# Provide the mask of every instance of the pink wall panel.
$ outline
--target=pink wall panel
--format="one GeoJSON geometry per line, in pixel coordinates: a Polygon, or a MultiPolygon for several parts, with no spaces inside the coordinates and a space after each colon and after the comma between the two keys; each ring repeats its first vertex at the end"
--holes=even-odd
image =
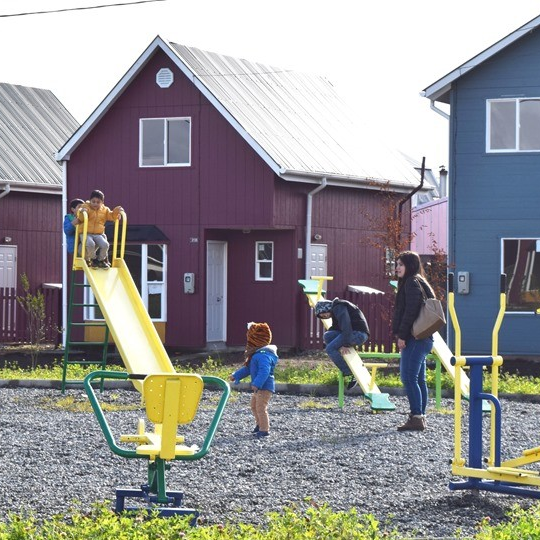
{"type": "Polygon", "coordinates": [[[412,223],[413,239],[411,243],[411,249],[421,254],[428,255],[432,255],[434,245],[438,249],[447,253],[448,198],[443,198],[423,205],[414,209],[412,223]]]}

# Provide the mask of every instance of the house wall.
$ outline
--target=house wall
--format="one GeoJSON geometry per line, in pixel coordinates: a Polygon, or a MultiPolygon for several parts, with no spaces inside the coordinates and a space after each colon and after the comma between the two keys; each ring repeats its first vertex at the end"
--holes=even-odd
{"type": "Polygon", "coordinates": [[[53,195],[45,194],[25,193],[12,190],[8,195],[0,199],[0,243],[4,243],[3,238],[7,236],[12,238],[10,243],[5,245],[17,246],[17,282],[20,287],[20,274],[25,273],[28,278],[33,292],[44,283],[61,283],[62,223],[61,194],[53,195]]]}
{"type": "MultiPolygon", "coordinates": [[[[168,252],[168,318],[166,342],[170,346],[199,347],[205,344],[205,322],[206,294],[204,281],[206,260],[206,240],[214,238],[205,231],[213,229],[235,229],[240,235],[242,229],[270,228],[273,224],[273,174],[260,158],[164,54],[158,53],[148,64],[73,154],[68,165],[68,199],[78,196],[86,198],[94,188],[105,192],[105,203],[112,207],[120,203],[127,212],[129,224],[156,224],[170,240],[168,252]],[[138,168],[139,118],[189,115],[192,119],[192,166],[183,168],[138,168]],[[165,66],[175,73],[175,83],[168,89],[161,89],[155,83],[156,72],[165,66]],[[198,286],[194,295],[184,295],[182,277],[185,272],[195,272],[198,286]]],[[[235,281],[253,280],[253,249],[248,252],[250,265],[236,265],[236,249],[228,257],[233,270],[230,295],[234,293],[235,281]]],[[[284,333],[287,344],[293,342],[294,326],[289,321],[280,323],[287,329],[284,333]]],[[[230,338],[231,345],[244,343],[246,321],[242,321],[243,333],[240,341],[230,338]]],[[[240,303],[233,313],[244,313],[243,299],[236,299],[240,303]]],[[[228,325],[234,337],[234,318],[228,325]]]]}
{"type": "Polygon", "coordinates": [[[433,247],[448,254],[447,230],[448,216],[448,200],[447,197],[423,204],[414,208],[412,212],[412,223],[411,225],[412,233],[411,249],[422,255],[434,255],[433,247]]]}
{"type": "MultiPolygon", "coordinates": [[[[168,316],[166,334],[166,346],[196,348],[206,345],[206,241],[221,240],[228,242],[228,290],[227,345],[232,346],[245,344],[246,323],[252,320],[267,321],[271,326],[278,346],[297,346],[301,341],[299,321],[308,305],[296,280],[306,277],[304,260],[298,258],[298,248],[305,254],[306,197],[315,185],[287,182],[275,177],[271,169],[211,104],[163,53],[158,52],[73,153],[68,164],[68,199],[75,197],[87,198],[94,188],[105,192],[107,206],[123,205],[130,224],[155,224],[170,240],[168,251],[168,316]],[[138,168],[139,118],[189,116],[192,120],[192,166],[183,168],[138,168]],[[258,239],[275,241],[275,278],[273,282],[256,282],[254,278],[255,243],[258,239]],[[169,89],[161,89],[155,84],[156,71],[168,67],[174,73],[175,81],[169,89]],[[196,273],[196,294],[184,295],[182,277],[185,272],[196,273]]],[[[329,272],[334,278],[328,294],[343,294],[347,284],[363,284],[378,288],[387,287],[380,253],[371,245],[377,232],[369,222],[383,219],[380,196],[374,191],[328,187],[313,198],[313,234],[320,233],[328,246],[329,272]]]]}
{"type": "MultiPolygon", "coordinates": [[[[540,237],[540,214],[538,204],[540,197],[540,156],[539,152],[529,153],[486,154],[485,150],[486,138],[486,99],[510,96],[540,97],[540,73],[530,66],[539,59],[540,33],[534,30],[509,47],[456,81],[452,94],[451,103],[452,113],[450,131],[451,149],[449,213],[450,219],[450,264],[455,272],[470,271],[471,284],[470,295],[456,295],[456,308],[462,332],[464,353],[479,354],[491,351],[491,334],[499,306],[499,278],[501,271],[501,238],[506,237],[540,237]]],[[[499,350],[504,355],[537,355],[540,351],[539,318],[533,314],[506,313],[499,336],[499,350]]]]}

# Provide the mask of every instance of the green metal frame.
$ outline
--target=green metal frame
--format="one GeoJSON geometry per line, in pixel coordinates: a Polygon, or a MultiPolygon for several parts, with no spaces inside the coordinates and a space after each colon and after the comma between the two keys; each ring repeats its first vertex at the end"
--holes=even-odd
{"type": "MultiPolygon", "coordinates": [[[[92,383],[95,379],[110,379],[127,380],[132,378],[128,373],[98,370],[87,375],[84,380],[84,387],[109,447],[113,453],[129,459],[136,458],[148,459],[148,480],[149,492],[157,496],[155,501],[160,504],[166,504],[170,502],[170,498],[167,494],[165,472],[170,466],[168,461],[158,458],[151,460],[149,456],[137,454],[135,450],[123,448],[118,445],[110,428],[95,393],[92,383]]],[[[230,385],[222,379],[212,376],[201,376],[205,386],[217,386],[223,391],[202,446],[197,452],[191,455],[184,455],[176,456],[174,460],[192,461],[200,459],[208,453],[226,404],[230,395],[230,385]]]]}
{"type": "MultiPolygon", "coordinates": [[[[76,283],[77,270],[72,270],[66,330],[66,340],[64,352],[62,377],[61,388],[61,394],[65,393],[66,385],[68,382],[72,384],[83,384],[83,381],[67,381],[67,374],[68,366],[76,364],[81,365],[99,365],[102,371],[106,368],[107,362],[109,335],[109,329],[106,322],[85,322],[77,323],[73,321],[74,308],[97,307],[96,303],[84,303],[84,297],[82,303],[74,302],[74,291],[78,288],[87,288],[91,286],[86,283],[76,283]],[[102,327],[105,329],[103,342],[71,341],[71,334],[73,327],[89,327],[87,326],[102,327]],[[102,351],[101,360],[90,361],[88,360],[70,360],[71,345],[87,346],[92,345],[102,345],[102,351]]],[[[100,389],[102,392],[104,388],[104,382],[102,378],[100,389]]]]}

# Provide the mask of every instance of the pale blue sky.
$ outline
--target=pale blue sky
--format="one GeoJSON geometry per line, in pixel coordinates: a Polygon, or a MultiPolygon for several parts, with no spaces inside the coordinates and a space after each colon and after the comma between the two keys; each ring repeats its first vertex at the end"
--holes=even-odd
{"type": "MultiPolygon", "coordinates": [[[[182,44],[277,66],[326,76],[369,126],[380,133],[388,144],[419,160],[425,155],[427,165],[435,169],[447,162],[448,122],[429,108],[429,101],[419,95],[420,91],[476,54],[540,14],[540,4],[531,0],[455,0],[449,3],[436,0],[388,0],[384,2],[363,0],[190,0],[168,0],[132,6],[17,17],[0,17],[0,81],[51,89],[78,120],[83,122],[134,62],[156,35],[182,44]]],[[[50,9],[120,3],[129,0],[3,0],[0,4],[0,15],[50,9]]]]}

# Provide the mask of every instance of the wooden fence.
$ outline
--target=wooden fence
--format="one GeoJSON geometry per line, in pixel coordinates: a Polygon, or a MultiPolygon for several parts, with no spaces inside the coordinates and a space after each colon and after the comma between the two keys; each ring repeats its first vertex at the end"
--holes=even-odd
{"type": "MultiPolygon", "coordinates": [[[[12,288],[0,288],[0,343],[4,344],[21,343],[29,343],[30,339],[27,321],[27,315],[17,300],[17,296],[23,295],[23,291],[12,288]]],[[[44,285],[40,290],[44,295],[45,309],[45,329],[44,343],[59,345],[61,341],[60,325],[61,317],[61,288],[44,285]]]]}

